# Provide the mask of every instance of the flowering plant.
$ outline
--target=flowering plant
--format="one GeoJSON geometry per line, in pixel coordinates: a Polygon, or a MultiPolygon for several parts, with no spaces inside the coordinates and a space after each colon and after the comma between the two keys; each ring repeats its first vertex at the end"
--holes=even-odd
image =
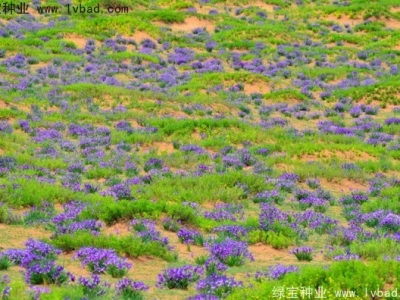
{"type": "Polygon", "coordinates": [[[290,253],[295,255],[299,261],[310,261],[313,259],[313,255],[314,249],[310,247],[298,247],[300,248],[296,248],[290,251],[290,253]]]}
{"type": "Polygon", "coordinates": [[[156,285],[157,287],[161,288],[166,287],[169,289],[187,289],[189,284],[198,280],[203,273],[203,267],[194,267],[190,265],[188,265],[178,268],[172,268],[163,270],[161,274],[158,275],[158,279],[156,285]]]}

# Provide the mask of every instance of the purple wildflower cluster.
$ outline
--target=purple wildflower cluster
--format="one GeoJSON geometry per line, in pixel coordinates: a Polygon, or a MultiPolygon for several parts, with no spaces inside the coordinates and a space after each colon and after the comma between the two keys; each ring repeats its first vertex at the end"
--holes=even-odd
{"type": "Polygon", "coordinates": [[[225,239],[224,241],[218,242],[213,243],[207,247],[210,252],[211,256],[217,259],[223,263],[229,266],[239,266],[244,264],[247,260],[254,261],[253,255],[249,252],[247,242],[238,241],[230,239],[225,239]]]}
{"type": "Polygon", "coordinates": [[[154,221],[146,219],[135,219],[137,220],[132,220],[130,223],[130,227],[135,230],[137,236],[141,238],[143,242],[157,242],[171,250],[173,249],[170,245],[169,247],[169,242],[168,238],[164,237],[162,237],[160,232],[156,229],[154,221]]]}
{"type": "Polygon", "coordinates": [[[301,261],[305,260],[306,261],[310,261],[313,259],[313,255],[314,249],[311,247],[304,247],[306,246],[302,247],[296,248],[290,251],[290,253],[295,255],[298,260],[301,261]]]}
{"type": "Polygon", "coordinates": [[[115,286],[116,294],[124,299],[136,299],[138,300],[143,299],[143,291],[149,290],[149,286],[148,286],[142,282],[133,280],[128,278],[124,278],[117,282],[115,286]]]}
{"type": "Polygon", "coordinates": [[[178,268],[172,268],[163,270],[161,274],[158,275],[158,279],[156,285],[159,288],[163,288],[165,287],[169,289],[187,289],[190,283],[197,281],[203,274],[203,267],[195,267],[188,265],[178,268]]]}
{"type": "Polygon", "coordinates": [[[221,225],[223,226],[214,227],[212,231],[214,233],[216,233],[222,237],[230,238],[233,239],[238,240],[242,240],[247,236],[248,232],[248,231],[245,227],[238,225],[221,225]]]}
{"type": "Polygon", "coordinates": [[[236,281],[233,277],[229,277],[225,275],[215,274],[215,273],[201,280],[197,283],[196,290],[200,292],[202,295],[213,296],[219,297],[216,299],[222,299],[227,297],[234,289],[239,287],[243,287],[243,282],[239,281],[236,281]]]}
{"type": "Polygon", "coordinates": [[[257,281],[263,281],[261,280],[265,278],[268,279],[278,280],[283,278],[285,274],[296,272],[300,269],[299,268],[295,266],[291,265],[286,266],[286,265],[277,264],[268,268],[266,271],[262,271],[256,272],[254,276],[257,281]]]}
{"type": "Polygon", "coordinates": [[[114,250],[94,248],[95,247],[83,247],[77,251],[75,257],[81,261],[83,267],[88,267],[90,271],[96,274],[107,273],[114,277],[123,277],[132,266],[132,264],[123,259],[118,256],[114,250]]]}
{"type": "Polygon", "coordinates": [[[204,242],[204,239],[201,233],[195,230],[193,230],[185,228],[181,228],[177,233],[177,235],[180,241],[185,244],[192,244],[200,246],[203,246],[204,242]]]}
{"type": "Polygon", "coordinates": [[[25,274],[25,279],[27,283],[35,285],[46,284],[61,284],[67,281],[68,279],[67,275],[63,267],[56,264],[55,260],[61,251],[43,242],[30,239],[25,244],[26,248],[22,250],[18,249],[7,249],[4,253],[13,264],[18,265],[26,269],[25,274]]]}
{"type": "Polygon", "coordinates": [[[78,286],[81,286],[83,290],[84,295],[88,297],[89,298],[97,298],[106,294],[110,288],[110,284],[106,282],[101,282],[101,280],[100,276],[96,275],[92,275],[91,278],[81,276],[78,280],[78,286]]]}
{"type": "Polygon", "coordinates": [[[253,202],[258,203],[267,203],[265,202],[272,203],[281,204],[283,203],[285,199],[284,196],[279,193],[280,192],[276,190],[273,190],[269,191],[264,191],[256,194],[253,199],[253,202]]]}
{"type": "Polygon", "coordinates": [[[212,219],[216,221],[223,221],[227,220],[236,221],[243,218],[243,207],[242,205],[232,204],[217,204],[214,209],[213,211],[208,211],[204,212],[204,217],[208,219],[212,219]]]}

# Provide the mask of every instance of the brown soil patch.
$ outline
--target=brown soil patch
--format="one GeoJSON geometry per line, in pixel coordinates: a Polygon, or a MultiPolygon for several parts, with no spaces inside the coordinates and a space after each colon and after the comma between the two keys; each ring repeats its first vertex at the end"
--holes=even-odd
{"type": "Polygon", "coordinates": [[[64,36],[64,40],[72,42],[79,48],[84,48],[86,44],[86,41],[87,39],[83,37],[80,37],[74,34],[70,35],[69,35],[65,37],[64,36]]]}
{"type": "Polygon", "coordinates": [[[364,21],[361,19],[351,19],[349,16],[345,15],[341,15],[341,17],[340,18],[334,15],[328,15],[330,16],[325,16],[324,15],[323,20],[330,21],[337,23],[343,26],[346,24],[347,24],[354,26],[364,21]]]}
{"type": "Polygon", "coordinates": [[[329,182],[325,179],[321,177],[320,181],[323,188],[339,193],[347,193],[351,191],[360,190],[365,191],[369,188],[367,186],[347,179],[343,179],[339,182],[329,182]]]}
{"type": "Polygon", "coordinates": [[[129,36],[126,36],[122,35],[123,38],[132,38],[136,41],[139,42],[146,39],[149,39],[155,42],[156,41],[152,36],[145,32],[140,31],[136,31],[135,33],[129,36]]]}
{"type": "Polygon", "coordinates": [[[128,271],[127,277],[132,278],[136,280],[140,280],[144,281],[148,284],[154,285],[157,279],[157,274],[160,274],[163,269],[167,267],[167,262],[164,261],[158,258],[140,257],[136,259],[128,259],[129,262],[133,264],[132,268],[128,271]]]}
{"type": "Polygon", "coordinates": [[[37,18],[41,17],[41,16],[36,9],[34,9],[30,4],[27,10],[28,13],[34,17],[37,18]]]}
{"type": "Polygon", "coordinates": [[[271,91],[269,86],[264,82],[256,82],[252,83],[245,83],[244,86],[244,91],[246,94],[257,93],[261,93],[263,94],[268,93],[271,91]]]}
{"type": "Polygon", "coordinates": [[[7,107],[7,105],[4,101],[0,100],[0,109],[8,108],[7,107]]]}
{"type": "Polygon", "coordinates": [[[262,1],[258,1],[253,5],[255,6],[262,9],[266,10],[268,12],[274,12],[274,5],[270,4],[267,4],[262,1]]]}
{"type": "Polygon", "coordinates": [[[213,210],[216,204],[218,204],[218,201],[217,203],[213,203],[207,202],[208,203],[203,203],[201,206],[206,209],[211,210],[213,210]]]}
{"type": "Polygon", "coordinates": [[[41,68],[44,68],[48,66],[49,64],[50,63],[40,62],[38,64],[34,64],[30,66],[30,69],[33,71],[35,71],[41,68]]]}
{"type": "Polygon", "coordinates": [[[376,158],[375,157],[370,155],[367,153],[359,151],[337,151],[333,152],[328,150],[323,150],[323,155],[327,157],[335,157],[335,156],[341,159],[358,160],[366,161],[370,160],[374,160],[375,162],[376,158]]]}
{"type": "Polygon", "coordinates": [[[197,3],[195,3],[194,6],[195,10],[196,8],[197,13],[204,14],[206,14],[207,15],[211,9],[215,9],[215,7],[213,7],[201,5],[197,3]]]}
{"type": "Polygon", "coordinates": [[[391,7],[390,11],[393,13],[399,13],[400,11],[400,7],[391,7]]]}
{"type": "Polygon", "coordinates": [[[129,230],[128,222],[123,222],[125,223],[117,223],[111,226],[105,227],[104,226],[103,230],[106,235],[127,235],[132,234],[129,230]]]}
{"type": "Polygon", "coordinates": [[[257,243],[259,244],[251,245],[249,246],[249,250],[252,254],[257,264],[264,264],[265,262],[269,262],[278,260],[282,260],[285,263],[289,263],[296,262],[297,259],[293,256],[289,254],[287,250],[278,250],[268,245],[263,245],[265,244],[257,243]]]}
{"type": "Polygon", "coordinates": [[[387,28],[398,29],[400,29],[400,21],[394,20],[396,19],[392,19],[390,20],[385,20],[384,22],[387,28]]]}
{"type": "Polygon", "coordinates": [[[4,150],[0,148],[0,155],[3,155],[4,154],[4,150]]]}
{"type": "Polygon", "coordinates": [[[294,168],[293,166],[282,163],[278,163],[274,165],[276,166],[275,167],[280,170],[287,172],[292,172],[294,168]]]}
{"type": "Polygon", "coordinates": [[[180,23],[168,24],[161,22],[153,22],[160,26],[168,27],[176,31],[191,31],[196,28],[204,28],[209,32],[213,32],[215,28],[215,26],[211,21],[205,20],[200,20],[199,18],[192,16],[194,17],[190,17],[186,18],[184,23],[180,23]]]}
{"type": "Polygon", "coordinates": [[[202,139],[200,133],[196,132],[193,132],[191,135],[192,139],[197,140],[201,140],[202,139]]]}
{"type": "Polygon", "coordinates": [[[0,239],[0,249],[17,248],[23,248],[26,241],[30,238],[36,238],[34,239],[43,238],[48,238],[52,235],[50,231],[46,231],[40,228],[28,227],[17,225],[10,225],[0,224],[0,232],[2,233],[0,239]]]}
{"type": "Polygon", "coordinates": [[[162,154],[164,152],[169,153],[167,154],[173,153],[175,149],[174,148],[172,144],[173,143],[161,142],[156,142],[151,145],[151,148],[157,149],[157,153],[160,154],[162,154]]]}
{"type": "Polygon", "coordinates": [[[369,155],[368,153],[355,151],[333,151],[326,150],[313,154],[306,154],[301,156],[300,159],[303,160],[307,161],[312,160],[317,160],[327,158],[331,158],[335,157],[343,160],[358,161],[356,160],[366,161],[370,160],[374,161],[378,160],[373,156],[369,155]]]}

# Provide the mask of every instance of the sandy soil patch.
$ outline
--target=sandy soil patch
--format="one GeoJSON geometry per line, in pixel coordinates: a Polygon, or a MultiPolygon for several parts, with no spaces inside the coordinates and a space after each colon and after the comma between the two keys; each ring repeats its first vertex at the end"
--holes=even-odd
{"type": "Polygon", "coordinates": [[[142,40],[149,39],[155,42],[156,42],[156,38],[155,40],[152,36],[145,32],[141,31],[137,31],[133,34],[128,36],[126,35],[122,35],[123,38],[132,38],[137,42],[141,42],[142,40]]]}
{"type": "Polygon", "coordinates": [[[393,13],[399,13],[400,11],[400,7],[391,7],[390,11],[393,13]]]}
{"type": "Polygon", "coordinates": [[[215,25],[210,21],[206,20],[202,20],[194,16],[185,19],[185,22],[181,23],[165,24],[167,23],[159,22],[153,22],[156,24],[160,26],[168,27],[175,31],[191,31],[196,28],[204,28],[209,32],[213,32],[215,28],[215,25]]]}
{"type": "Polygon", "coordinates": [[[44,68],[48,66],[49,64],[50,63],[40,62],[39,63],[31,65],[30,64],[30,69],[33,71],[35,71],[41,68],[44,68]]]}
{"type": "Polygon", "coordinates": [[[368,161],[369,160],[376,161],[375,157],[368,154],[368,153],[356,151],[333,151],[326,150],[313,154],[306,154],[301,156],[300,159],[305,161],[316,160],[335,157],[340,159],[353,161],[354,160],[368,161]]]}
{"type": "Polygon", "coordinates": [[[0,109],[8,108],[7,107],[7,105],[4,101],[0,100],[0,109]]]}
{"type": "Polygon", "coordinates": [[[34,17],[37,18],[41,17],[41,16],[36,9],[33,8],[32,5],[29,5],[28,9],[27,10],[28,13],[34,17]]]}
{"type": "Polygon", "coordinates": [[[213,7],[201,5],[197,3],[195,3],[194,6],[195,10],[196,8],[197,13],[204,14],[208,14],[210,10],[214,9],[217,7],[213,7]]]}
{"type": "Polygon", "coordinates": [[[165,152],[169,154],[174,152],[175,150],[172,144],[173,143],[161,142],[156,142],[152,144],[151,147],[152,148],[156,149],[158,154],[165,152]]]}
{"type": "Polygon", "coordinates": [[[361,19],[353,19],[351,18],[347,15],[341,15],[340,18],[337,16],[333,15],[329,15],[327,16],[323,16],[323,18],[319,20],[330,21],[331,21],[339,24],[343,26],[347,24],[351,25],[353,26],[363,22],[363,20],[361,19]]]}
{"type": "Polygon", "coordinates": [[[267,262],[278,260],[284,260],[285,263],[291,263],[296,261],[297,260],[294,256],[290,255],[287,251],[283,250],[278,250],[268,245],[264,245],[264,244],[259,243],[257,244],[251,245],[248,247],[250,252],[251,252],[256,262],[261,265],[267,262]]]}
{"type": "Polygon", "coordinates": [[[263,93],[261,94],[269,93],[270,91],[270,87],[265,82],[257,81],[258,82],[249,83],[245,83],[244,86],[244,91],[246,94],[257,93],[263,93]]]}
{"type": "Polygon", "coordinates": [[[74,34],[70,35],[69,35],[65,37],[64,36],[64,40],[72,42],[79,48],[84,48],[86,44],[86,41],[87,39],[83,37],[80,37],[74,34]]]}
{"type": "Polygon", "coordinates": [[[106,235],[118,235],[122,236],[123,235],[128,235],[133,233],[129,231],[128,222],[124,222],[122,223],[118,223],[114,224],[111,226],[104,227],[103,230],[106,235]]]}
{"type": "Polygon", "coordinates": [[[0,239],[0,249],[17,248],[23,248],[25,243],[29,238],[33,238],[37,239],[42,238],[48,238],[51,236],[51,232],[40,228],[20,226],[21,225],[10,225],[0,224],[0,232],[2,233],[0,239]]]}
{"type": "Polygon", "coordinates": [[[71,252],[67,254],[63,254],[59,255],[58,260],[59,264],[63,266],[66,270],[70,272],[77,277],[83,276],[87,277],[91,277],[91,272],[86,268],[82,267],[81,262],[78,260],[72,258],[75,254],[75,252],[71,252]]]}
{"type": "Polygon", "coordinates": [[[326,179],[322,178],[320,179],[321,185],[324,189],[327,189],[333,192],[340,193],[347,193],[351,191],[360,190],[365,191],[369,188],[367,186],[350,180],[346,179],[341,180],[341,182],[328,182],[326,179]]]}
{"type": "Polygon", "coordinates": [[[393,19],[389,20],[382,21],[385,23],[385,24],[387,28],[396,29],[400,29],[400,21],[393,19]]]}
{"type": "Polygon", "coordinates": [[[253,4],[250,5],[255,6],[262,9],[267,11],[268,12],[274,12],[274,5],[270,4],[267,4],[262,1],[258,1],[253,4]]]}

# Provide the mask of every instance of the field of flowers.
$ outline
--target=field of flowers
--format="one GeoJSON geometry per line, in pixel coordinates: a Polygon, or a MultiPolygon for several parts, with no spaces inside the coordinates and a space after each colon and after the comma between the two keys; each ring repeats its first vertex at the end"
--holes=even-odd
{"type": "Polygon", "coordinates": [[[395,0],[137,0],[32,0],[27,8],[27,15],[1,9],[0,16],[0,295],[1,299],[134,299],[186,299],[190,300],[245,299],[400,299],[400,2],[395,0]],[[79,5],[102,8],[100,13],[66,13],[66,7],[79,5]],[[58,8],[58,12],[39,13],[40,6],[58,8]],[[128,9],[116,14],[106,10],[111,7],[128,9]]]}

